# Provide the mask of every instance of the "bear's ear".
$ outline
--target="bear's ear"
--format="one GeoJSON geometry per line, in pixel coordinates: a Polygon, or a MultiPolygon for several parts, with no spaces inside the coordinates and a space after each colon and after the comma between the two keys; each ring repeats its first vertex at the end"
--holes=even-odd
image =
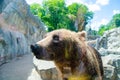
{"type": "Polygon", "coordinates": [[[80,40],[84,40],[85,42],[87,35],[86,31],[80,31],[82,32],[78,32],[77,34],[80,40]]]}

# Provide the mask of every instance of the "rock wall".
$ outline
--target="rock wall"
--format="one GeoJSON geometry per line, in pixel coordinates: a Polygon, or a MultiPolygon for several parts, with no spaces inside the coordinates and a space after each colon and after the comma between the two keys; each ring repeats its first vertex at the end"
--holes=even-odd
{"type": "Polygon", "coordinates": [[[95,40],[92,39],[92,41],[89,41],[89,44],[96,48],[100,53],[101,54],[104,68],[104,80],[120,80],[120,28],[116,28],[105,32],[103,36],[99,37],[95,40]]]}
{"type": "Polygon", "coordinates": [[[103,36],[103,39],[100,41],[103,42],[99,44],[102,44],[100,45],[99,49],[100,54],[101,53],[104,66],[105,76],[105,80],[120,80],[120,28],[116,28],[105,32],[103,36]],[[105,48],[103,47],[105,46],[107,46],[107,48],[105,48]],[[101,46],[102,45],[103,45],[105,45],[104,46],[101,46]]]}
{"type": "Polygon", "coordinates": [[[0,3],[0,65],[7,61],[8,60],[13,58],[17,56],[20,56],[24,54],[30,53],[29,45],[37,41],[38,40],[40,40],[45,32],[45,29],[43,24],[37,17],[33,15],[30,11],[29,5],[27,4],[25,0],[1,0],[0,3]]]}

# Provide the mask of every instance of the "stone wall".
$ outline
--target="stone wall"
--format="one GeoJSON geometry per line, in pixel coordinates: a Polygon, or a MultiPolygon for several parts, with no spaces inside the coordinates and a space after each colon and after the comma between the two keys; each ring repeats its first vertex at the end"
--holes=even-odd
{"type": "Polygon", "coordinates": [[[120,28],[116,28],[105,32],[103,36],[104,36],[104,39],[101,40],[101,42],[106,42],[104,43],[99,43],[102,45],[106,45],[107,47],[108,48],[104,48],[104,46],[100,46],[99,51],[101,53],[104,66],[105,75],[105,77],[106,75],[105,80],[120,80],[120,28]]]}
{"type": "Polygon", "coordinates": [[[44,24],[35,16],[30,12],[30,10],[29,6],[26,2],[25,0],[1,0],[0,3],[0,65],[4,63],[10,59],[11,59],[17,56],[22,56],[24,54],[30,53],[29,45],[37,41],[38,40],[40,40],[45,32],[44,24]]]}

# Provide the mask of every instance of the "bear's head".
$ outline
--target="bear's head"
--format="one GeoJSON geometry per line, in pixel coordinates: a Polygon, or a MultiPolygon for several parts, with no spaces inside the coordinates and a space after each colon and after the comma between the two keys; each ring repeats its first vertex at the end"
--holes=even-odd
{"type": "Polygon", "coordinates": [[[47,33],[43,39],[39,41],[34,45],[31,45],[31,49],[32,51],[36,57],[36,58],[46,60],[62,61],[68,60],[68,61],[72,59],[81,60],[79,59],[80,57],[80,56],[84,54],[86,50],[85,51],[86,47],[85,49],[86,45],[86,40],[85,42],[86,35],[85,31],[79,32],[78,33],[70,31],[71,30],[62,29],[58,29],[60,30],[57,30],[47,33]]]}

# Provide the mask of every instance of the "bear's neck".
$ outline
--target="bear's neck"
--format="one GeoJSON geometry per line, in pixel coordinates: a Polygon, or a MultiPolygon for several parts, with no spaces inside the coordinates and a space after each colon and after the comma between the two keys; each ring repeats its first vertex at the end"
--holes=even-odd
{"type": "Polygon", "coordinates": [[[65,61],[55,61],[56,66],[59,68],[62,73],[65,73],[63,72],[67,69],[68,70],[69,69],[73,74],[76,70],[75,69],[80,65],[77,63],[81,63],[78,61],[71,60],[67,60],[65,61]]]}
{"type": "Polygon", "coordinates": [[[74,63],[71,63],[71,65],[66,63],[65,65],[65,62],[61,62],[63,63],[55,63],[57,67],[60,71],[61,72],[63,77],[65,78],[69,78],[68,77],[76,75],[80,77],[80,75],[87,75],[86,68],[83,62],[79,62],[81,63],[78,65],[74,65],[74,63]]]}

